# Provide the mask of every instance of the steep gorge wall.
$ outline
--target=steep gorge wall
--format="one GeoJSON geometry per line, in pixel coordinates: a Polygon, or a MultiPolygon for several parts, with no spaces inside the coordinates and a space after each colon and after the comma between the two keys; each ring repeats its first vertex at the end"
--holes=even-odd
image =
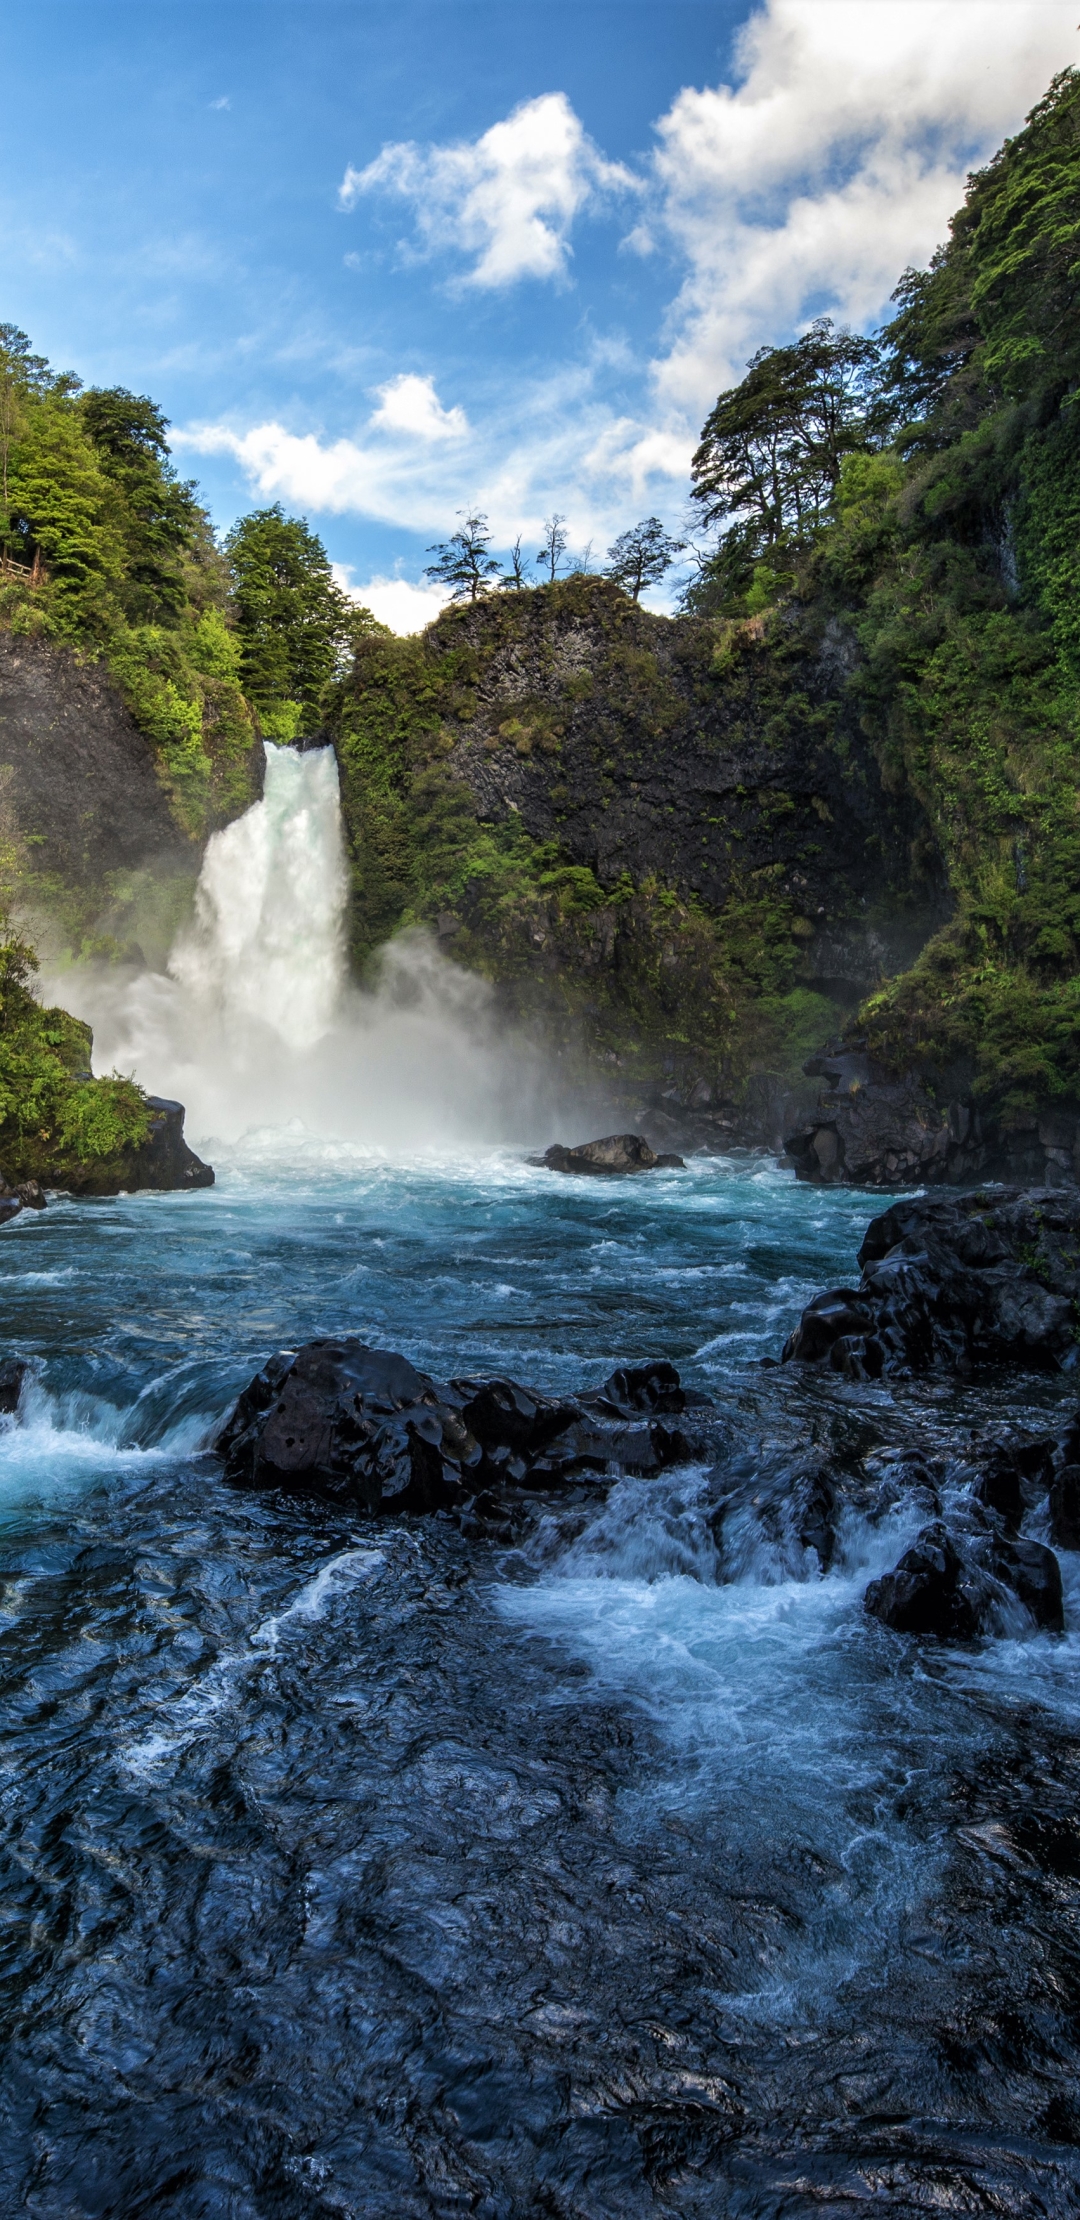
{"type": "Polygon", "coordinates": [[[943,869],[925,814],[907,791],[890,792],[848,697],[852,642],[836,625],[667,619],[642,610],[602,579],[579,579],[447,612],[419,641],[366,641],[332,714],[353,856],[357,955],[362,959],[401,922],[431,922],[456,957],[489,973],[516,1014],[542,1013],[637,1081],[665,1082],[718,1104],[763,1070],[791,1081],[805,1057],[885,975],[905,968],[950,911],[943,869]]]}
{"type": "Polygon", "coordinates": [[[162,960],[198,875],[202,844],[178,825],[152,744],[135,722],[103,664],[80,659],[72,649],[0,631],[0,865],[4,889],[43,955],[84,954],[162,960]]]}

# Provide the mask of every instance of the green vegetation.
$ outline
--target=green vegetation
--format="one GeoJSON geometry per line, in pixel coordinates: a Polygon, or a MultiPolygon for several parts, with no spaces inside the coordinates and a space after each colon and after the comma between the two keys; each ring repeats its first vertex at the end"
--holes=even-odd
{"type": "Polygon", "coordinates": [[[14,935],[0,941],[0,1165],[10,1185],[33,1178],[44,1184],[94,1191],[123,1178],[134,1152],[147,1137],[151,1120],[142,1091],[128,1079],[95,1080],[89,1075],[90,1029],[62,1010],[42,1008],[31,989],[36,962],[31,950],[14,935]]]}
{"type": "Polygon", "coordinates": [[[695,491],[706,513],[725,526],[687,605],[735,618],[776,610],[770,627],[832,620],[857,639],[862,657],[850,685],[889,779],[921,799],[947,862],[957,913],[910,970],[872,997],[857,1021],[875,1049],[897,1068],[920,1064],[945,1085],[970,1084],[1010,1112],[1080,1087],[1080,361],[1080,75],[1059,75],[1023,130],[971,181],[965,203],[928,272],[907,272],[896,292],[897,315],[872,344],[817,326],[797,348],[762,351],[741,387],[719,399],[695,462],[695,491]]]}
{"type": "Polygon", "coordinates": [[[153,402],[120,389],[81,392],[77,378],[55,374],[11,325],[0,327],[0,624],[12,631],[61,643],[107,663],[137,722],[150,740],[179,826],[194,838],[251,799],[254,723],[239,680],[240,650],[228,619],[229,575],[192,486],[179,480],[168,458],[165,420],[153,402]]]}
{"type": "Polygon", "coordinates": [[[336,584],[324,548],[303,520],[286,517],[279,503],[241,518],[225,540],[239,648],[239,676],[247,698],[256,708],[264,736],[281,743],[318,728],[326,687],[345,670],[356,641],[374,627],[374,619],[351,603],[336,584]]]}

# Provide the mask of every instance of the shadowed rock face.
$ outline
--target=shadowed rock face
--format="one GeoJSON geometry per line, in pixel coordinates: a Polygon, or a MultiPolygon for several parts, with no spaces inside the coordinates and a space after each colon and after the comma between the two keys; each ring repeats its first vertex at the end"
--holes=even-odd
{"type": "Polygon", "coordinates": [[[784,1146],[799,1179],[815,1184],[891,1189],[944,1184],[960,1185],[988,1178],[1047,1187],[1074,1186],[1080,1171],[1080,1116],[1066,1105],[1047,1106],[1004,1127],[990,1112],[959,1094],[941,1099],[917,1076],[889,1077],[862,1048],[848,1045],[823,1051],[803,1065],[805,1075],[826,1082],[815,1109],[784,1136],[784,1146]]]}
{"type": "Polygon", "coordinates": [[[315,1342],[274,1356],[245,1390],[216,1442],[229,1480],[241,1485],[301,1489],[372,1512],[466,1510],[474,1523],[504,1525],[516,1492],[558,1490],[572,1483],[609,1479],[623,1470],[648,1475],[692,1453],[684,1434],[663,1421],[682,1412],[687,1402],[674,1367],[664,1362],[618,1370],[595,1395],[574,1399],[552,1397],[507,1379],[435,1381],[400,1356],[350,1340],[315,1342]]]}
{"type": "Polygon", "coordinates": [[[964,1373],[982,1364],[1010,1363],[1053,1371],[1076,1361],[1077,1302],[1080,1298],[1080,1195],[1075,1191],[984,1190],[957,1196],[931,1196],[897,1204],[871,1223],[858,1257],[863,1270],[858,1288],[837,1288],[815,1297],[783,1349],[783,1361],[822,1364],[857,1379],[940,1370],[964,1373]]]}
{"type": "Polygon", "coordinates": [[[133,1162],[131,1184],[139,1188],[171,1191],[206,1188],[214,1184],[213,1168],[200,1160],[184,1139],[184,1105],[170,1099],[151,1096],[147,1098],[152,1117],[151,1132],[133,1162]]]}
{"type": "Polygon", "coordinates": [[[108,873],[138,868],[154,858],[168,871],[197,869],[197,848],[179,832],[156,771],[152,750],[102,666],[79,663],[72,651],[0,632],[0,753],[4,769],[0,803],[16,837],[34,840],[33,869],[75,885],[102,888],[108,873]]]}

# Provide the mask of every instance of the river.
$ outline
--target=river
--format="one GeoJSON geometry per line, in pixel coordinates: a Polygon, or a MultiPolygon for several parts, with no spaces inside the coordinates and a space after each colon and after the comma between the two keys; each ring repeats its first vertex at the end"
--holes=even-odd
{"type": "Polygon", "coordinates": [[[587,1512],[553,1502],[513,1548],[466,1540],[449,1518],[365,1522],[315,1504],[229,1489],[207,1444],[230,1400],[269,1351],[323,1333],[352,1332],[438,1373],[504,1371],[542,1386],[583,1388],[626,1359],[665,1355],[714,1403],[730,1452],[767,1459],[816,1441],[866,1468],[995,1415],[1046,1424],[1076,1392],[1059,1379],[870,1388],[766,1367],[811,1291],[849,1276],[871,1198],[806,1189],[767,1159],[713,1159],[628,1182],[564,1181],[530,1166],[517,1142],[413,1146],[343,1131],[338,1096],[333,1117],[251,1124],[215,1142],[213,1191],[49,1204],[0,1233],[6,1344],[35,1366],[18,1417],[0,1430],[5,2055],[0,2210],[44,2220],[451,2220],[625,2220],[625,2216],[1067,2215],[1080,2210],[1077,1990],[1080,1577],[1064,1559],[1068,1631],[949,1651],[900,1639],[862,1613],[862,1590],[913,1532],[914,1509],[849,1525],[829,1575],[759,1546],[722,1571],[710,1533],[705,1465],[619,1483],[587,1512]]]}

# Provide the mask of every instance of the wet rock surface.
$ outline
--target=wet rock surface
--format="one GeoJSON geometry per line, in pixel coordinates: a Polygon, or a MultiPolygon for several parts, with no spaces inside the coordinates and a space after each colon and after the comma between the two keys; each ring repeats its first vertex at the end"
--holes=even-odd
{"type": "Polygon", "coordinates": [[[898,1077],[886,1073],[863,1048],[840,1042],[807,1061],[803,1073],[826,1082],[815,1107],[797,1117],[785,1133],[783,1147],[799,1179],[816,1184],[890,1189],[939,1184],[961,1185],[987,1179],[1049,1187],[1074,1187],[1080,1174],[1080,1115],[1067,1105],[1046,1103],[1034,1112],[1004,1120],[962,1093],[951,1094],[946,1086],[931,1087],[917,1071],[898,1077]]]}
{"type": "Polygon", "coordinates": [[[171,1099],[152,1096],[147,1098],[152,1115],[151,1129],[147,1139],[133,1157],[130,1181],[132,1187],[165,1191],[197,1190],[214,1185],[214,1171],[191,1150],[184,1137],[184,1105],[171,1099]]]}
{"type": "Polygon", "coordinates": [[[24,1208],[41,1209],[46,1208],[46,1196],[37,1180],[30,1180],[11,1186],[0,1175],[0,1225],[17,1216],[24,1208]]]}
{"type": "Polygon", "coordinates": [[[673,1152],[657,1153],[642,1135],[628,1132],[572,1147],[554,1143],[537,1162],[558,1173],[598,1176],[632,1175],[656,1169],[684,1168],[683,1157],[673,1152]]]}
{"type": "Polygon", "coordinates": [[[783,1349],[783,1360],[827,1366],[855,1380],[936,1371],[958,1372],[1004,1363],[1054,1371],[1076,1363],[1080,1289],[1080,1193],[987,1189],[956,1196],[931,1196],[898,1203],[871,1222],[858,1257],[863,1274],[857,1287],[838,1287],[813,1299],[783,1349]]]}
{"type": "MultiPolygon", "coordinates": [[[[20,1584],[20,1633],[3,1681],[14,1769],[0,1824],[9,1938],[21,1976],[2,2004],[7,2066],[0,2091],[0,2204],[52,2220],[223,2215],[225,2220],[447,2220],[464,2211],[499,2220],[646,2220],[940,2212],[1065,2220],[1080,2203],[1076,1962],[1072,1936],[1080,1746],[1033,1706],[1003,1704],[957,1719],[947,1683],[882,1677],[865,1726],[904,1739],[903,1778],[862,1774],[829,1787],[840,1830],[803,1839],[798,1768],[782,1791],[722,1759],[692,1798],[679,1793],[650,1707],[626,1702],[591,1664],[493,1610],[490,1582],[528,1564],[468,1543],[441,1520],[356,1529],[332,1510],[317,1540],[303,1511],[224,1490],[208,1533],[205,1471],[145,1489],[122,1523],[5,1551],[4,1574],[20,1584]],[[869,1825],[884,1843],[901,1807],[910,1874],[902,1911],[865,1909],[867,1936],[834,1965],[829,1938],[869,1825]],[[777,1975],[790,1985],[779,2028],[768,2000],[777,1975]]],[[[813,1654],[800,1721],[829,1703],[813,1654]]]]}
{"type": "MultiPolygon", "coordinates": [[[[708,1371],[716,1402],[697,1409],[668,1364],[611,1364],[601,1391],[532,1393],[512,1378],[537,1329],[535,1296],[503,1371],[447,1334],[453,1380],[339,1334],[296,1380],[331,1486],[230,1486],[211,1457],[160,1454],[165,1415],[194,1413],[190,1337],[204,1332],[218,1411],[253,1366],[258,1337],[217,1364],[238,1285],[201,1275],[202,1322],[191,1318],[192,1255],[211,1215],[176,1204],[170,1224],[194,1229],[176,1277],[178,1336],[133,1403],[131,1373],[170,1264],[149,1253],[138,1337],[125,1331],[114,1361],[149,1452],[139,1468],[0,1533],[0,1688],[7,1734],[0,1834],[7,1984],[0,1990],[0,2211],[56,2220],[618,2220],[831,2220],[960,2212],[974,2220],[1073,2220],[1080,2207],[1080,1971],[1076,1947],[1080,1757],[1074,1702],[1079,1560],[1064,1539],[1080,1467],[1080,1413],[1070,1375],[1012,1367],[869,1386],[825,1364],[708,1371]],[[585,1469],[535,1490],[500,1476],[448,1508],[365,1511],[338,1416],[403,1428],[428,1416],[465,1411],[482,1454],[548,1458],[578,1427],[685,1430],[697,1454],[657,1470],[585,1469]],[[954,1596],[982,1570],[998,1614],[978,1632],[898,1631],[862,1606],[867,1583],[896,1573],[931,1530],[962,1565],[954,1596]],[[1066,1636],[1051,1633],[1052,1556],[1064,1578],[1066,1636]]],[[[339,1229],[330,1205],[304,1320],[309,1335],[353,1261],[367,1217],[339,1229]]],[[[633,1209],[631,1266],[653,1287],[658,1225],[645,1184],[606,1193],[590,1238],[633,1209]]],[[[283,1274],[282,1319],[297,1302],[298,1253],[275,1196],[266,1208],[283,1274]]],[[[97,1227],[146,1228],[145,1207],[69,1214],[88,1255],[97,1227]]],[[[417,1249],[394,1254],[419,1281],[431,1252],[431,1196],[425,1187],[417,1249]]],[[[442,1253],[476,1274],[474,1224],[464,1211],[442,1253]]],[[[66,1270],[59,1211],[22,1231],[66,1270]]],[[[266,1267],[251,1259],[249,1333],[265,1335],[266,1267]]],[[[40,1378],[22,1407],[34,1458],[42,1409],[40,1378]]],[[[68,1334],[77,1279],[47,1297],[68,1334]]],[[[273,1397],[248,1412],[253,1462],[273,1397]]],[[[552,1181],[551,1227],[577,1219],[552,1181]]],[[[491,1237],[500,1286],[508,1243],[503,1219],[491,1237]]],[[[98,1349],[76,1381],[105,1382],[98,1349]]],[[[416,1305],[439,1300],[428,1270],[416,1305]]],[[[471,1282],[457,1316],[476,1320],[471,1282]]]]}
{"type": "Polygon", "coordinates": [[[238,1485],[300,1489],[373,1513],[464,1511],[474,1529],[490,1521],[502,1527],[519,1492],[547,1491],[608,1479],[621,1471],[650,1475],[692,1454],[692,1441],[676,1422],[688,1405],[675,1368],[665,1361],[618,1369],[595,1394],[561,1399],[504,1378],[436,1381],[395,1353],[372,1349],[357,1339],[315,1342],[274,1356],[244,1391],[215,1444],[229,1480],[238,1485]]]}

